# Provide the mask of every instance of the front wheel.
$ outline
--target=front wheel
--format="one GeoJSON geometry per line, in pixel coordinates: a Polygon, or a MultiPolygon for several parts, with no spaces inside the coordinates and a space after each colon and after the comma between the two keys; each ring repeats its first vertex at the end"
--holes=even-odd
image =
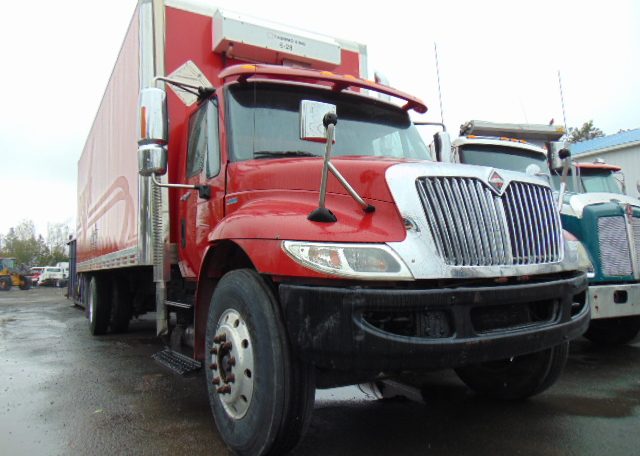
{"type": "Polygon", "coordinates": [[[569,342],[564,342],[552,348],[531,354],[518,356],[503,360],[489,362],[455,369],[459,377],[469,388],[480,394],[500,399],[513,400],[524,399],[543,392],[556,382],[565,366],[569,351],[569,342]]]}
{"type": "Polygon", "coordinates": [[[640,331],[640,317],[634,316],[632,317],[624,317],[596,320],[592,320],[587,331],[583,336],[594,343],[602,345],[621,345],[633,341],[640,331]]]}
{"type": "Polygon", "coordinates": [[[12,282],[10,277],[0,277],[0,291],[9,291],[12,287],[12,282]]]}
{"type": "Polygon", "coordinates": [[[292,355],[277,300],[268,285],[259,274],[251,270],[243,269],[227,273],[218,283],[212,298],[208,316],[206,334],[206,375],[210,404],[216,425],[223,440],[238,455],[274,455],[286,453],[298,443],[306,430],[313,408],[315,387],[311,367],[304,365],[292,355]]]}

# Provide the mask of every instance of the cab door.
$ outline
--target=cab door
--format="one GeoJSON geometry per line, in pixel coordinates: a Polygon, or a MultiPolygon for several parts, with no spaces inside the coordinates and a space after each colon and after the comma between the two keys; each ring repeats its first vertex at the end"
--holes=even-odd
{"type": "Polygon", "coordinates": [[[207,237],[210,232],[223,217],[224,187],[224,172],[221,162],[220,153],[218,104],[217,99],[213,98],[202,103],[197,111],[193,113],[189,121],[187,158],[186,163],[186,178],[188,184],[208,186],[210,198],[202,198],[197,190],[183,190],[179,202],[180,208],[179,247],[181,254],[179,264],[183,277],[197,277],[203,255],[206,249],[207,237]]]}

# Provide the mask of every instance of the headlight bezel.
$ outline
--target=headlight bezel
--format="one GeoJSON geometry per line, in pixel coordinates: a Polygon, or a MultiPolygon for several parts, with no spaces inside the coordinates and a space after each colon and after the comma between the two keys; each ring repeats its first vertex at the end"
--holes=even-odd
{"type": "Polygon", "coordinates": [[[392,248],[385,244],[351,243],[329,243],[285,240],[281,245],[284,252],[297,263],[311,270],[336,277],[375,281],[407,281],[416,280],[403,260],[392,248]],[[393,261],[398,268],[398,271],[359,271],[353,268],[354,265],[349,263],[348,256],[344,251],[349,251],[357,255],[365,255],[369,252],[376,252],[378,256],[377,260],[384,258],[393,261]],[[311,249],[321,249],[335,252],[331,259],[340,261],[340,268],[330,267],[311,260],[311,249]]]}
{"type": "Polygon", "coordinates": [[[586,272],[589,279],[595,277],[595,268],[590,256],[588,252],[583,243],[578,240],[577,238],[569,239],[565,236],[565,241],[568,250],[575,252],[577,266],[579,270],[586,272]]]}

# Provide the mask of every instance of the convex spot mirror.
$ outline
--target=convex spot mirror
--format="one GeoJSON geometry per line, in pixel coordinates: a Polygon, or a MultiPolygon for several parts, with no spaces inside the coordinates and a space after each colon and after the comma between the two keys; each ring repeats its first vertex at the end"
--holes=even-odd
{"type": "Polygon", "coordinates": [[[168,142],[168,127],[166,101],[166,91],[156,88],[146,88],[141,90],[138,103],[138,155],[139,173],[144,176],[149,176],[153,174],[162,175],[167,172],[167,151],[166,146],[168,142]]]}
{"type": "Polygon", "coordinates": [[[326,142],[326,131],[323,122],[324,116],[328,113],[337,114],[336,106],[332,104],[309,100],[302,100],[300,104],[300,139],[315,142],[326,142]]]}

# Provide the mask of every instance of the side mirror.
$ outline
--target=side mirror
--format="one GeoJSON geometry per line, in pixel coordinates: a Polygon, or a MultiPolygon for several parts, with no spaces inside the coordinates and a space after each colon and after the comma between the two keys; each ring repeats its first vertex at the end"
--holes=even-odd
{"type": "Polygon", "coordinates": [[[636,184],[636,188],[639,194],[640,192],[640,179],[638,180],[637,180],[636,184]]]}
{"type": "Polygon", "coordinates": [[[566,143],[559,141],[547,142],[548,159],[549,163],[549,169],[560,169],[563,165],[563,157],[565,153],[570,153],[566,143]]]}
{"type": "Polygon", "coordinates": [[[336,116],[336,105],[309,100],[302,100],[300,106],[300,139],[315,142],[326,142],[327,135],[323,120],[326,114],[330,113],[336,116]]]}
{"type": "Polygon", "coordinates": [[[559,149],[558,155],[561,161],[562,159],[563,161],[571,157],[570,149],[564,148],[560,150],[559,149]]]}
{"type": "Polygon", "coordinates": [[[168,142],[168,127],[166,101],[166,92],[157,88],[146,88],[141,90],[138,105],[138,123],[139,127],[138,144],[138,156],[139,172],[142,176],[163,175],[167,172],[167,163],[168,159],[166,146],[168,142]]]}
{"type": "MultiPolygon", "coordinates": [[[[564,199],[564,194],[567,188],[567,182],[569,171],[571,167],[571,162],[570,160],[571,154],[568,148],[564,147],[558,150],[557,155],[558,159],[561,160],[562,172],[557,204],[559,209],[561,210],[564,199]]],[[[574,192],[577,188],[577,175],[575,168],[572,173],[574,192]]]]}
{"type": "Polygon", "coordinates": [[[434,133],[434,142],[436,157],[437,161],[447,163],[454,162],[453,152],[451,140],[449,134],[445,131],[434,133]]]}
{"type": "Polygon", "coordinates": [[[627,194],[625,178],[624,174],[620,171],[618,172],[614,172],[613,175],[620,187],[623,194],[627,194]]]}
{"type": "Polygon", "coordinates": [[[139,174],[145,177],[154,175],[159,176],[166,174],[167,171],[168,155],[166,146],[161,146],[154,144],[146,144],[138,147],[138,156],[139,174]]]}

